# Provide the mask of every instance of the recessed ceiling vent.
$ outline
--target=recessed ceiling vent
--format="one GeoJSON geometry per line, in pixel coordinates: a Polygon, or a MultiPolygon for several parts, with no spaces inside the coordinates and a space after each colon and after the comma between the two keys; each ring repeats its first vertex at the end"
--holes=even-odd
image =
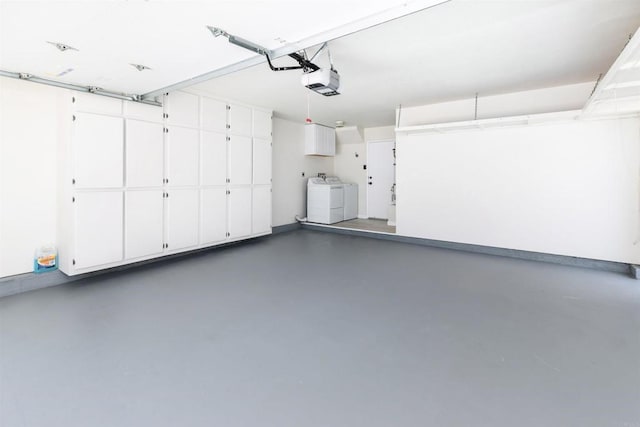
{"type": "Polygon", "coordinates": [[[59,50],[64,52],[69,50],[78,51],[78,49],[71,46],[63,43],[47,41],[47,43],[48,43],[54,46],[59,50]]]}

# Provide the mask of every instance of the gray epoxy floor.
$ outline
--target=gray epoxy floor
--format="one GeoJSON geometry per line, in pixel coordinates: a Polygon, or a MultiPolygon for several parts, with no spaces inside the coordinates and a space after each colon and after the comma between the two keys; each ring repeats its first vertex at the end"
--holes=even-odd
{"type": "Polygon", "coordinates": [[[0,299],[0,423],[3,427],[148,426],[372,427],[461,426],[640,426],[640,282],[612,273],[415,246],[407,244],[305,230],[301,230],[158,265],[0,299]]]}

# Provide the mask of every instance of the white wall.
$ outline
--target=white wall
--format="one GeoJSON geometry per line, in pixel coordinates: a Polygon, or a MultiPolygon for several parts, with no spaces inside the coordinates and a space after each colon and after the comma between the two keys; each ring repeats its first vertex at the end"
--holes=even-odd
{"type": "Polygon", "coordinates": [[[9,78],[0,77],[0,277],[18,274],[32,271],[33,254],[36,247],[56,241],[56,220],[57,126],[56,105],[59,89],[9,78]]]}
{"type": "Polygon", "coordinates": [[[358,215],[363,218],[367,218],[367,171],[363,167],[367,162],[367,143],[378,141],[395,141],[395,128],[392,126],[365,128],[363,139],[360,143],[343,143],[338,139],[336,155],[334,159],[334,167],[335,173],[343,182],[358,183],[358,215]]]}
{"type": "MultiPolygon", "coordinates": [[[[576,84],[490,96],[478,95],[478,119],[492,118],[582,109],[586,102],[596,82],[589,82],[576,84]]],[[[399,118],[399,127],[459,121],[473,120],[475,116],[475,97],[451,102],[404,108],[395,113],[399,118]]]]}
{"type": "Polygon", "coordinates": [[[307,179],[316,175],[321,172],[329,174],[334,174],[333,157],[311,156],[304,156],[304,124],[290,121],[279,118],[273,118],[273,148],[272,152],[273,162],[272,200],[273,206],[273,215],[272,226],[277,226],[295,223],[295,216],[306,217],[306,191],[307,179]]]}
{"type": "Polygon", "coordinates": [[[447,134],[398,134],[397,151],[397,231],[401,235],[630,263],[640,263],[639,184],[640,160],[640,118],[600,121],[578,121],[500,129],[463,131],[447,134]]]}

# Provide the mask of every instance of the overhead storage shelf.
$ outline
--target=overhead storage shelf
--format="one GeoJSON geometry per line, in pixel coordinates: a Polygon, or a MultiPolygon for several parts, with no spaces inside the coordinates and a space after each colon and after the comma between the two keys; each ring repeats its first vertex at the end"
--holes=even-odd
{"type": "Polygon", "coordinates": [[[580,117],[581,110],[572,110],[570,111],[517,116],[495,118],[433,124],[413,126],[399,127],[395,129],[397,133],[441,133],[456,132],[468,130],[489,129],[547,123],[554,122],[575,120],[580,117]]]}

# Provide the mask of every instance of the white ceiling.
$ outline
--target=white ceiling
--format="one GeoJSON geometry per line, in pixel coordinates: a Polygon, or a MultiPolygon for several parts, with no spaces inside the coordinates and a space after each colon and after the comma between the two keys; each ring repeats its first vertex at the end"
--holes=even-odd
{"type": "MultiPolygon", "coordinates": [[[[300,86],[300,71],[272,72],[263,64],[211,80],[196,87],[218,96],[273,108],[278,116],[303,121],[307,116],[307,100],[315,122],[332,123],[337,119],[364,126],[392,125],[397,104],[409,106],[486,95],[595,80],[600,73],[606,72],[640,22],[640,0],[452,0],[447,3],[331,41],[330,46],[335,65],[341,76],[341,96],[325,98],[300,86]]],[[[97,86],[114,91],[141,94],[257,57],[253,53],[228,43],[223,37],[213,38],[205,26],[212,25],[274,50],[301,48],[420,9],[439,2],[435,0],[226,0],[204,1],[119,0],[101,1],[0,1],[0,70],[28,73],[69,83],[97,86]],[[61,52],[45,41],[63,42],[80,50],[61,52]],[[145,64],[153,70],[140,72],[128,64],[145,64]]],[[[290,64],[290,58],[277,59],[276,65],[290,64]]],[[[323,54],[318,65],[327,64],[323,54]]]]}
{"type": "Polygon", "coordinates": [[[640,0],[555,0],[551,1],[521,0],[498,1],[476,0],[454,0],[448,3],[333,41],[330,45],[333,61],[341,76],[341,96],[323,97],[301,87],[299,71],[273,72],[264,64],[211,80],[193,87],[224,97],[274,108],[278,116],[303,122],[307,115],[307,100],[310,100],[310,117],[317,122],[331,124],[337,120],[364,126],[393,125],[396,105],[411,106],[473,97],[477,91],[480,96],[597,80],[599,74],[607,71],[640,23],[640,0]]]}
{"type": "Polygon", "coordinates": [[[188,1],[184,0],[36,1],[2,1],[0,5],[0,70],[17,73],[27,73],[38,77],[87,86],[96,86],[112,91],[135,94],[144,94],[205,73],[223,68],[255,56],[252,52],[230,45],[224,37],[214,38],[206,26],[218,27],[268,48],[293,51],[324,41],[323,36],[334,37],[430,6],[444,0],[268,0],[232,0],[188,1]],[[66,44],[77,49],[61,52],[46,41],[66,44]],[[152,70],[138,72],[130,63],[146,65],[152,70]]]}

